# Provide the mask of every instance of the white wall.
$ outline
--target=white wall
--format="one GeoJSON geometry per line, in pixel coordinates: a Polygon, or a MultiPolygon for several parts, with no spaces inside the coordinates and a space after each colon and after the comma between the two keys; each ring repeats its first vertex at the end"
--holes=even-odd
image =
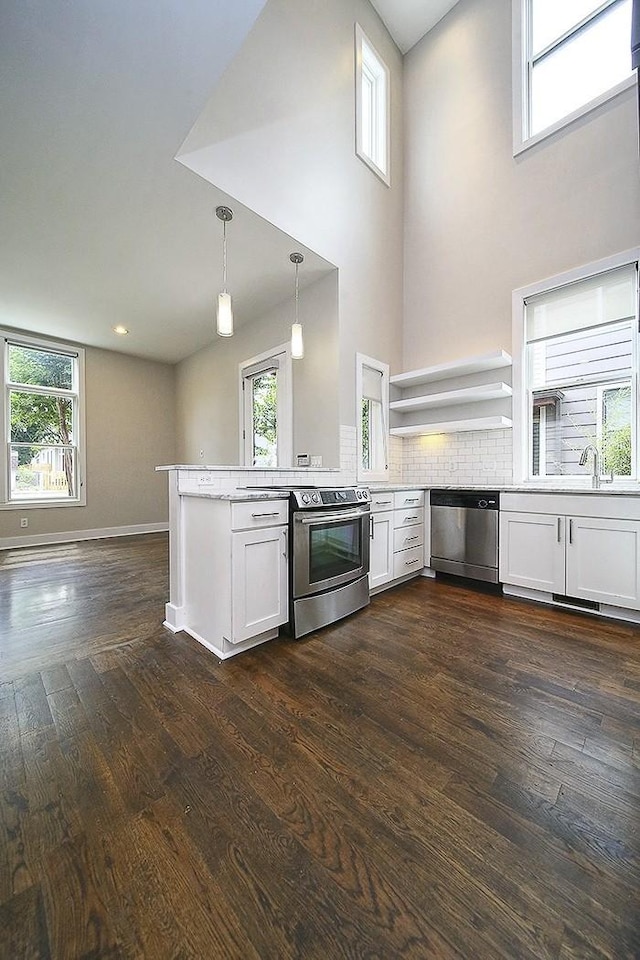
{"type": "Polygon", "coordinates": [[[359,350],[390,364],[393,372],[400,369],[402,310],[402,209],[403,187],[402,133],[402,58],[368,0],[269,0],[241,51],[226,72],[179,154],[180,161],[339,267],[340,422],[355,425],[355,352],[359,350]],[[355,155],[354,22],[359,22],[391,69],[392,127],[391,188],[387,188],[355,155]]]}
{"type": "Polygon", "coordinates": [[[412,369],[498,348],[511,349],[511,291],[516,288],[636,245],[640,240],[640,195],[636,93],[633,89],[515,159],[512,154],[511,39],[511,3],[505,0],[460,0],[452,12],[405,57],[405,154],[406,160],[404,369],[412,369]]]}
{"type": "MultiPolygon", "coordinates": [[[[289,341],[291,324],[294,318],[294,304],[292,298],[261,318],[238,328],[231,339],[216,338],[212,344],[183,361],[176,367],[177,423],[177,463],[239,464],[239,439],[238,364],[289,341]]],[[[302,453],[321,456],[324,466],[339,466],[337,275],[335,271],[325,278],[300,290],[299,311],[304,333],[305,357],[293,362],[293,456],[302,453]]]]}

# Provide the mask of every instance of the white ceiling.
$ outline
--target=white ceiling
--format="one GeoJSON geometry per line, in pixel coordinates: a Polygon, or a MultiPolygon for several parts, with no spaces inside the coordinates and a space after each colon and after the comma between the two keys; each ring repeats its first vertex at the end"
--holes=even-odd
{"type": "MultiPolygon", "coordinates": [[[[228,229],[229,277],[238,325],[261,315],[290,297],[294,278],[288,254],[298,248],[305,256],[301,287],[325,275],[333,266],[203,180],[174,159],[214,87],[249,32],[266,0],[134,0],[91,2],[84,0],[1,0],[0,11],[0,187],[2,191],[2,228],[0,232],[0,326],[26,330],[169,362],[179,361],[212,341],[215,297],[221,280],[221,225],[213,212],[220,202],[232,207],[235,217],[228,229]],[[118,323],[130,329],[129,337],[117,337],[112,329],[118,323]]],[[[372,0],[402,50],[409,47],[454,4],[452,0],[372,0]]]]}
{"type": "Polygon", "coordinates": [[[213,340],[215,296],[221,280],[222,226],[213,213],[220,202],[232,207],[235,217],[228,227],[229,279],[238,324],[259,316],[291,296],[295,273],[288,254],[299,248],[306,258],[300,273],[301,287],[332,269],[326,262],[173,160],[214,86],[249,31],[265,0],[190,0],[111,0],[101,3],[78,0],[3,0],[0,13],[0,181],[2,192],[2,228],[0,232],[0,324],[175,363],[213,340]],[[120,323],[131,330],[128,337],[116,337],[111,328],[120,323]]]}
{"type": "Polygon", "coordinates": [[[455,6],[458,0],[370,0],[403,54],[407,52],[433,27],[455,6]]]}

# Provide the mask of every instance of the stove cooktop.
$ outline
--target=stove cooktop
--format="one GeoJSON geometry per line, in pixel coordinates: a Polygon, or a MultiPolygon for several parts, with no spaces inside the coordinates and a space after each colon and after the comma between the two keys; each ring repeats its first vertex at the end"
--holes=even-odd
{"type": "Polygon", "coordinates": [[[289,491],[291,499],[291,503],[301,509],[311,509],[329,506],[333,507],[342,506],[346,507],[351,505],[368,504],[370,500],[370,494],[367,487],[320,487],[308,485],[251,485],[244,489],[277,490],[289,491]]]}

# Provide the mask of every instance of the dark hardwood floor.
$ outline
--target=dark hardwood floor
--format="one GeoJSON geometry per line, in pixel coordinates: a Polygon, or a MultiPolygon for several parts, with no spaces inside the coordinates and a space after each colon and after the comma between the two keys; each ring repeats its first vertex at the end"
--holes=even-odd
{"type": "Polygon", "coordinates": [[[0,956],[7,959],[220,958],[479,958],[640,958],[640,629],[508,600],[458,584],[418,580],[375,597],[368,609],[299,643],[281,639],[222,664],[185,634],[173,635],[161,626],[167,590],[167,539],[155,536],[0,552],[0,832],[0,956]]]}

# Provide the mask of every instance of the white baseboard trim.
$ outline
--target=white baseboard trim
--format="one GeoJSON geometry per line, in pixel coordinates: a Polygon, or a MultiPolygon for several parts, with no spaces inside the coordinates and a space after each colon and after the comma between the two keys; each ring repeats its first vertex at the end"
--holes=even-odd
{"type": "Polygon", "coordinates": [[[130,536],[169,531],[169,526],[167,522],[147,523],[114,527],[31,535],[0,538],[0,550],[72,542],[115,537],[130,536]]]}

